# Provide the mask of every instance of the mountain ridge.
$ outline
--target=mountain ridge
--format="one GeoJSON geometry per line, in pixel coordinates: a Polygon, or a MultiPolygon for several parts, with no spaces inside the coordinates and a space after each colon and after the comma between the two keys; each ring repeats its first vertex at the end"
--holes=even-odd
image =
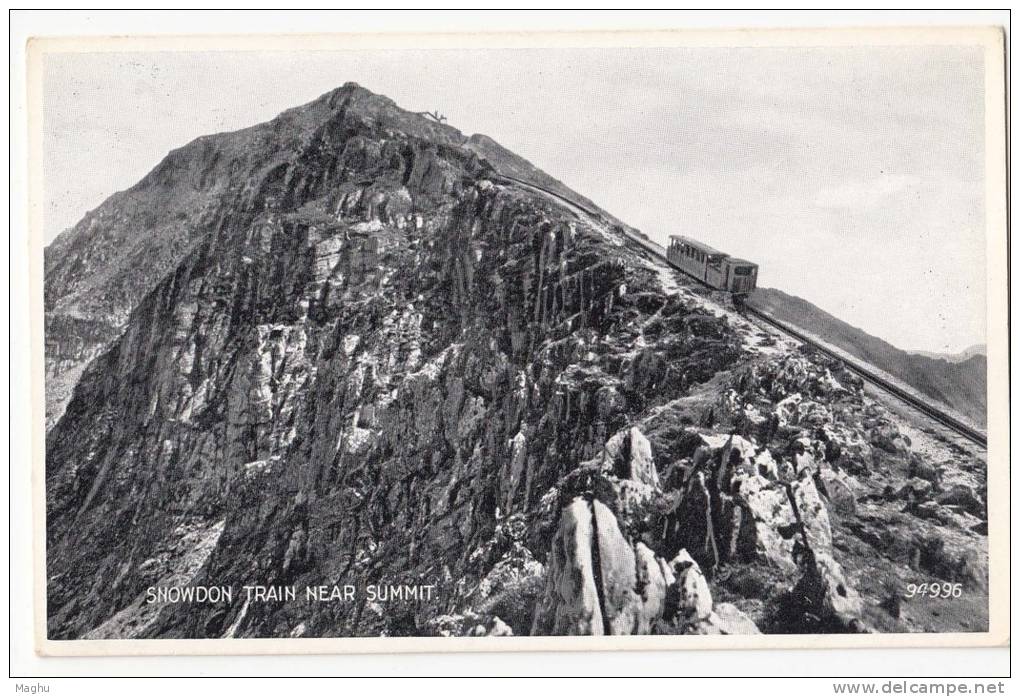
{"type": "Polygon", "coordinates": [[[944,360],[951,363],[958,363],[978,355],[987,357],[987,345],[983,343],[979,343],[970,346],[960,351],[951,353],[916,350],[909,350],[908,353],[910,353],[938,360],[944,360]]]}

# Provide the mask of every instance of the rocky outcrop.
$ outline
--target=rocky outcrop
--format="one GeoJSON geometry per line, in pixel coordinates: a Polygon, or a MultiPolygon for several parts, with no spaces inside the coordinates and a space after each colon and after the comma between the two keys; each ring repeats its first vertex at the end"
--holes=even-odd
{"type": "Polygon", "coordinates": [[[612,511],[600,501],[577,498],[561,514],[559,527],[551,551],[545,593],[537,609],[532,634],[581,634],[602,635],[706,633],[758,633],[755,624],[734,606],[723,604],[715,611],[708,582],[696,562],[684,550],[668,563],[642,542],[631,543],[624,536],[612,511]]]}
{"type": "MultiPolygon", "coordinates": [[[[546,593],[536,617],[532,634],[608,634],[610,618],[603,616],[601,552],[604,536],[597,533],[594,527],[593,504],[577,498],[563,513],[549,557],[546,593]]],[[[609,549],[608,554],[620,551],[609,549]]]]}
{"type": "MultiPolygon", "coordinates": [[[[892,581],[899,564],[980,585],[985,558],[963,554],[980,546],[981,483],[957,477],[956,461],[921,453],[893,416],[869,403],[855,378],[831,360],[771,343],[719,296],[683,285],[668,269],[630,246],[619,224],[507,179],[507,154],[490,162],[491,145],[405,111],[357,86],[348,85],[244,133],[204,138],[176,152],[133,189],[108,201],[47,252],[47,345],[54,347],[48,389],[75,383],[65,409],[53,408],[46,461],[49,636],[53,637],[478,636],[867,630],[886,592],[867,585],[875,578],[892,581]],[[234,598],[205,604],[145,604],[146,588],[164,583],[233,586],[234,598]],[[350,585],[359,590],[349,602],[309,602],[303,595],[247,601],[239,589],[350,585]],[[394,603],[374,600],[363,590],[379,584],[436,590],[394,603]],[[908,480],[929,482],[906,496],[897,494],[908,480]],[[910,534],[889,540],[896,525],[910,534]]],[[[907,612],[881,629],[914,629],[907,612]]]]}
{"type": "Polygon", "coordinates": [[[621,479],[629,479],[654,488],[660,488],[659,479],[652,456],[651,445],[638,428],[634,427],[616,434],[607,442],[602,457],[602,468],[621,479]]]}

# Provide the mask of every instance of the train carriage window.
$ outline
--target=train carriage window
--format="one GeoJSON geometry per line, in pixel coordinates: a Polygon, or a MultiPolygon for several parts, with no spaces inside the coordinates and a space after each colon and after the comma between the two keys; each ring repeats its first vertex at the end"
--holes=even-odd
{"type": "Polygon", "coordinates": [[[733,270],[735,275],[744,276],[751,275],[751,267],[737,267],[733,270]]]}

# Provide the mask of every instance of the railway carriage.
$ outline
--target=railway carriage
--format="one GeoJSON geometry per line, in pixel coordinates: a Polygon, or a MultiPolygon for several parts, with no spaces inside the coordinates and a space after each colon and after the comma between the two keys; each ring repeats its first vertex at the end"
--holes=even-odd
{"type": "Polygon", "coordinates": [[[758,266],[748,261],[730,256],[693,239],[678,235],[672,235],[667,250],[667,257],[671,264],[713,288],[728,291],[736,295],[745,295],[753,291],[756,285],[758,266]]]}

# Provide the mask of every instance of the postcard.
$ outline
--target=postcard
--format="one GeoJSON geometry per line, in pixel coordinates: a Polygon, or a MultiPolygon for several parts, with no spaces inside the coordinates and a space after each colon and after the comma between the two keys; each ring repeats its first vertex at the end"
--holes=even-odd
{"type": "Polygon", "coordinates": [[[1004,33],[995,27],[930,29],[483,34],[38,38],[29,45],[31,228],[34,259],[36,650],[48,655],[933,646],[989,646],[1008,642],[1009,552],[1004,33]]]}

